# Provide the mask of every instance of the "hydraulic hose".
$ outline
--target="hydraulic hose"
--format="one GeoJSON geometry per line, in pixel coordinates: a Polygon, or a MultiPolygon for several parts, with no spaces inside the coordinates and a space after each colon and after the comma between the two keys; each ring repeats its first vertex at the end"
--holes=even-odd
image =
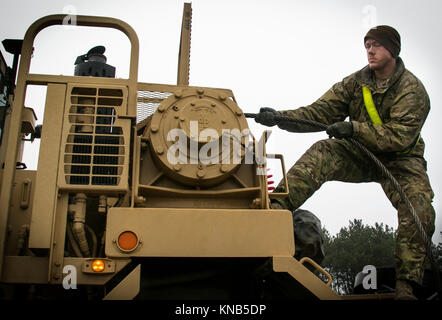
{"type": "MultiPolygon", "coordinates": [[[[428,257],[430,261],[436,282],[437,291],[440,299],[442,299],[442,286],[440,278],[440,273],[437,261],[433,252],[437,251],[431,240],[428,236],[413,206],[400,185],[391,173],[377,157],[368,149],[358,141],[352,138],[344,138],[360,149],[375,165],[380,171],[382,175],[390,181],[400,196],[401,200],[406,204],[408,210],[411,214],[419,234],[425,245],[428,257]]],[[[325,131],[328,126],[322,123],[304,119],[300,119],[281,115],[277,115],[275,119],[277,123],[282,122],[294,122],[300,124],[308,125],[321,130],[325,131]]],[[[244,113],[246,118],[255,118],[257,114],[251,113],[244,113]]]]}

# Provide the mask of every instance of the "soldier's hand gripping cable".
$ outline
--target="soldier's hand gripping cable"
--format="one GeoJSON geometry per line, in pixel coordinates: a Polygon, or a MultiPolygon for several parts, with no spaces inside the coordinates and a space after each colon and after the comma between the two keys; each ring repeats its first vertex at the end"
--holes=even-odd
{"type": "MultiPolygon", "coordinates": [[[[271,127],[277,125],[281,129],[291,132],[303,133],[312,132],[316,132],[323,131],[322,127],[320,127],[313,125],[307,121],[304,124],[301,118],[299,121],[292,121],[293,119],[282,114],[272,108],[264,107],[265,108],[260,108],[260,112],[253,116],[256,122],[266,126],[270,126],[271,127]]],[[[250,118],[252,116],[249,114],[250,118]]]]}
{"type": "MultiPolygon", "coordinates": [[[[396,268],[396,299],[416,299],[412,289],[422,283],[424,268],[424,261],[427,255],[432,260],[436,279],[439,275],[433,259],[431,237],[434,232],[435,213],[432,203],[434,195],[426,171],[427,163],[423,156],[425,145],[420,133],[430,109],[430,99],[421,81],[406,69],[400,56],[400,35],[394,28],[387,26],[379,26],[369,30],[364,39],[368,65],[337,83],[313,104],[292,110],[277,111],[271,108],[261,108],[257,115],[245,114],[257,122],[267,126],[275,126],[291,132],[313,132],[325,130],[330,138],[318,141],[303,155],[287,173],[289,184],[289,194],[287,198],[275,200],[272,206],[283,207],[292,211],[300,207],[325,181],[364,182],[376,182],[380,183],[386,195],[398,212],[398,226],[395,252],[396,268]],[[345,121],[348,116],[350,121],[345,121]]],[[[282,187],[281,183],[274,191],[279,191],[282,187]]]]}

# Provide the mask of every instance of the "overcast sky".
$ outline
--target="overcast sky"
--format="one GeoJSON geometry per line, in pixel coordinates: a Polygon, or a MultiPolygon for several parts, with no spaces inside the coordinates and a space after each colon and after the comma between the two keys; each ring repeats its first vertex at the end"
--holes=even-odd
{"type": "MultiPolygon", "coordinates": [[[[428,162],[428,174],[435,193],[434,204],[437,215],[434,243],[441,242],[442,219],[440,215],[442,183],[441,125],[442,113],[442,66],[440,54],[442,47],[439,34],[442,30],[440,15],[442,4],[439,0],[401,1],[335,0],[331,1],[283,0],[262,1],[226,0],[194,0],[193,6],[190,85],[233,89],[238,105],[246,112],[255,112],[265,106],[281,110],[307,105],[313,102],[335,83],[366,65],[363,37],[371,26],[385,24],[395,27],[402,36],[402,57],[406,67],[423,82],[430,96],[432,108],[422,132],[426,145],[425,157],[428,162]]],[[[173,0],[115,1],[1,1],[0,40],[7,38],[22,38],[30,25],[41,16],[60,13],[116,17],[129,23],[137,32],[140,42],[139,82],[175,84],[183,1],[173,0]]],[[[89,28],[60,27],[45,28],[37,38],[30,72],[73,75],[75,58],[97,45],[105,45],[108,63],[117,67],[117,77],[127,77],[130,44],[126,37],[118,31],[89,28]]],[[[365,224],[383,223],[397,229],[397,214],[377,183],[354,184],[327,182],[302,206],[318,216],[326,228],[334,235],[353,218],[362,219],[365,224]]],[[[305,134],[293,134],[274,129],[268,143],[268,152],[284,154],[287,170],[316,141],[327,137],[325,133],[305,134]]],[[[35,108],[40,124],[43,117],[44,91],[39,88],[30,88],[26,101],[27,106],[35,108]]],[[[35,153],[38,143],[26,148],[25,159],[31,169],[36,167],[35,153]]],[[[266,128],[249,121],[250,130],[258,138],[266,128]]],[[[271,168],[278,181],[281,175],[276,164],[271,168]]],[[[8,64],[12,65],[12,57],[2,49],[8,64]]]]}

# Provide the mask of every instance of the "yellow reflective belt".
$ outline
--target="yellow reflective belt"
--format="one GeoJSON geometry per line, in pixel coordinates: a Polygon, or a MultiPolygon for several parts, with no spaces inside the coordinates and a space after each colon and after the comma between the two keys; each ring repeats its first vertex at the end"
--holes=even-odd
{"type": "Polygon", "coordinates": [[[381,125],[383,124],[381,119],[374,104],[371,93],[368,87],[364,86],[362,88],[364,103],[369,116],[373,124],[377,125],[381,125]]]}
{"type": "MultiPolygon", "coordinates": [[[[383,123],[378,113],[373,101],[371,93],[369,88],[365,86],[362,87],[363,97],[364,103],[369,116],[373,124],[378,125],[382,125],[383,123]]],[[[420,139],[420,132],[419,135],[415,142],[413,146],[409,148],[404,151],[398,152],[395,153],[397,154],[406,154],[413,150],[415,146],[416,146],[420,139]]]]}

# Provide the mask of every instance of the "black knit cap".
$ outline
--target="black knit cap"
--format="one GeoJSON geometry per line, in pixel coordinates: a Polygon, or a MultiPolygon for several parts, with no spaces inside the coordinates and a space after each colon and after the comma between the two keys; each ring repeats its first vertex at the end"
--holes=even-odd
{"type": "Polygon", "coordinates": [[[401,48],[401,41],[399,33],[392,27],[385,25],[382,25],[371,28],[368,32],[364,38],[364,45],[368,37],[377,41],[391,53],[394,58],[398,58],[401,48]]]}

